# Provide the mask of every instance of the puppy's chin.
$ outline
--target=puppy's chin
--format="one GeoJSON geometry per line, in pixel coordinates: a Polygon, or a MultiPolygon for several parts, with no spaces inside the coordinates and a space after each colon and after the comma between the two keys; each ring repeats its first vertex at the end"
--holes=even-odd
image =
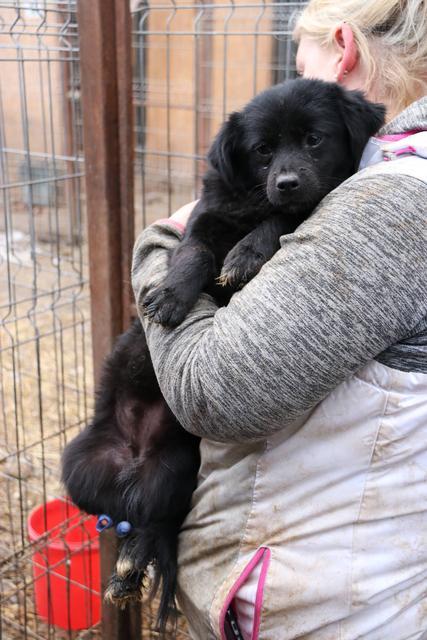
{"type": "Polygon", "coordinates": [[[318,200],[307,197],[307,194],[301,194],[292,196],[283,194],[281,194],[276,190],[269,194],[267,190],[267,196],[270,203],[275,209],[281,209],[285,213],[294,216],[307,215],[307,213],[316,206],[318,200]]]}

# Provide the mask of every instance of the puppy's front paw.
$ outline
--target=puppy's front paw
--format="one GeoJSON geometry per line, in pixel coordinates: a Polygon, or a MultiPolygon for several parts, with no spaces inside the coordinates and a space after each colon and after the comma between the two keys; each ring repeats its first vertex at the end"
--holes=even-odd
{"type": "Polygon", "coordinates": [[[235,289],[241,288],[257,274],[266,261],[265,256],[255,250],[250,246],[241,246],[237,245],[226,256],[218,281],[223,286],[228,285],[235,289]]]}
{"type": "Polygon", "coordinates": [[[186,300],[183,300],[175,290],[171,287],[158,287],[146,296],[143,301],[144,314],[152,320],[165,326],[174,327],[180,324],[184,319],[190,309],[186,300]]]}

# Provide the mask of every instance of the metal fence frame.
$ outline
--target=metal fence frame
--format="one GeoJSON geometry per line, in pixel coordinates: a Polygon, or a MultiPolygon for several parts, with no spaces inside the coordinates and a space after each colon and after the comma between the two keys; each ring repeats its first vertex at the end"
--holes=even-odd
{"type": "MultiPolygon", "coordinates": [[[[0,491],[2,507],[2,543],[0,568],[1,602],[0,636],[6,638],[36,638],[42,640],[58,637],[55,630],[35,615],[33,601],[35,586],[46,580],[50,610],[56,578],[64,588],[67,602],[75,581],[68,568],[75,552],[66,535],[82,537],[82,549],[92,548],[86,530],[87,516],[72,518],[69,505],[63,501],[58,479],[59,455],[69,436],[83,427],[90,417],[89,399],[92,394],[87,259],[84,237],[85,218],[84,165],[78,92],[79,47],[74,0],[12,1],[1,0],[0,5],[0,274],[2,285],[0,292],[0,386],[1,420],[0,491]],[[31,542],[28,538],[26,521],[33,507],[58,497],[64,511],[63,526],[51,526],[47,507],[41,513],[45,533],[31,542]],[[64,561],[59,563],[49,556],[48,541],[63,545],[64,561]]],[[[100,587],[82,587],[89,627],[93,622],[92,597],[100,587]]],[[[88,639],[92,632],[79,635],[88,639]]],[[[90,575],[92,566],[84,566],[90,575]]]]}

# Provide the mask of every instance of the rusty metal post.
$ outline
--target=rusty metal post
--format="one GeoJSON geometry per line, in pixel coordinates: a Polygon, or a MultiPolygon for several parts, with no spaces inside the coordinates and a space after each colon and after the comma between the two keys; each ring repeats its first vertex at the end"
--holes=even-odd
{"type": "MultiPolygon", "coordinates": [[[[79,0],[77,13],[80,39],[84,148],[85,158],[92,329],[95,383],[98,379],[103,359],[111,350],[115,337],[128,327],[131,306],[130,275],[131,254],[134,234],[133,191],[132,88],[131,37],[129,3],[125,0],[79,0]]],[[[122,610],[103,602],[102,609],[102,640],[138,640],[141,636],[140,605],[131,605],[122,610]]],[[[103,593],[117,556],[116,539],[111,532],[101,535],[101,588],[103,593]]]]}

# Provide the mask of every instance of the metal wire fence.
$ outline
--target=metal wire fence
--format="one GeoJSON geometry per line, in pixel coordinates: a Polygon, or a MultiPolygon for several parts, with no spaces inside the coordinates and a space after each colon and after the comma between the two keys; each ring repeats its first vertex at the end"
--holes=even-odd
{"type": "Polygon", "coordinates": [[[270,2],[257,0],[220,0],[213,2],[189,2],[185,0],[153,0],[147,3],[135,0],[132,4],[132,44],[134,55],[134,73],[133,82],[135,125],[135,194],[136,226],[137,231],[157,217],[168,215],[179,206],[197,196],[205,166],[205,157],[213,136],[228,113],[243,106],[257,92],[275,83],[295,76],[294,47],[292,40],[292,26],[303,2],[299,1],[270,2]]]}
{"type": "MultiPolygon", "coordinates": [[[[86,518],[72,517],[71,508],[63,502],[50,503],[64,494],[59,484],[59,455],[67,439],[89,420],[92,391],[79,76],[79,47],[74,1],[0,2],[0,402],[1,636],[5,638],[40,638],[41,640],[65,636],[50,622],[57,619],[62,608],[66,619],[73,615],[69,603],[74,588],[80,582],[69,569],[74,560],[77,539],[83,548],[92,546],[86,518]],[[32,516],[31,542],[26,521],[39,505],[54,505],[61,517],[57,524],[53,506],[49,506],[32,516]],[[48,597],[44,612],[35,597],[48,597]]],[[[96,621],[91,592],[100,586],[87,578],[86,586],[79,588],[86,609],[84,616],[88,627],[96,621]]],[[[91,572],[91,565],[83,566],[83,571],[91,572]]]]}
{"type": "MultiPolygon", "coordinates": [[[[93,394],[92,346],[87,245],[84,150],[80,88],[80,60],[77,0],[0,0],[0,508],[2,515],[0,522],[0,639],[101,638],[98,621],[100,596],[98,546],[91,519],[76,513],[65,499],[59,481],[59,458],[65,443],[90,420],[93,394]]],[[[295,74],[291,26],[302,3],[226,0],[204,3],[185,0],[130,0],[132,23],[128,46],[132,47],[135,172],[135,225],[137,230],[197,196],[210,141],[227,113],[242,106],[255,92],[295,74]]],[[[156,638],[153,606],[143,605],[143,638],[156,638]]],[[[184,621],[179,622],[178,637],[188,638],[184,621]]]]}

